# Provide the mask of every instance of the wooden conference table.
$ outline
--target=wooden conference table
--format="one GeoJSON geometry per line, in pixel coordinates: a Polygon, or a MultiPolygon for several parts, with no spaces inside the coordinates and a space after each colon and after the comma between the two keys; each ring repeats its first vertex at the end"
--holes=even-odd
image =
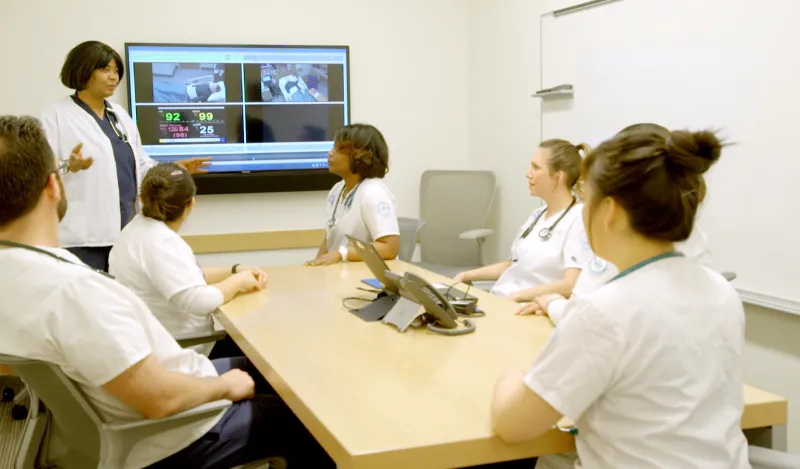
{"type": "MultiPolygon", "coordinates": [[[[400,334],[393,326],[363,321],[342,307],[343,298],[375,296],[357,289],[361,279],[373,277],[362,262],[322,267],[289,266],[264,268],[269,276],[268,290],[238,298],[220,309],[217,319],[341,468],[454,468],[574,450],[574,437],[554,429],[536,441],[508,446],[492,434],[490,423],[490,401],[497,378],[510,369],[526,370],[540,351],[554,328],[546,317],[514,317],[517,306],[509,300],[472,289],[487,316],[472,320],[478,326],[474,334],[450,337],[412,329],[400,334]]],[[[743,428],[767,428],[786,425],[787,407],[783,398],[746,386],[743,428]]],[[[448,283],[448,279],[397,260],[388,263],[394,272],[415,271],[433,283],[448,283]]]]}

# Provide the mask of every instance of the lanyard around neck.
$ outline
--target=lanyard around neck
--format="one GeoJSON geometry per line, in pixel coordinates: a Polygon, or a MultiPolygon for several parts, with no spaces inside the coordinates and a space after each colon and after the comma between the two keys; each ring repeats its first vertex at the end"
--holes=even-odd
{"type": "Polygon", "coordinates": [[[628,275],[646,266],[661,260],[669,258],[680,257],[684,257],[684,254],[676,251],[671,251],[644,260],[626,269],[618,274],[606,283],[611,283],[628,275]]]}
{"type": "Polygon", "coordinates": [[[87,265],[77,263],[46,250],[30,245],[3,240],[0,240],[0,245],[9,247],[22,249],[26,250],[47,256],[58,261],[67,263],[73,265],[86,268],[96,272],[110,279],[114,279],[114,277],[106,272],[95,269],[87,265]]]}

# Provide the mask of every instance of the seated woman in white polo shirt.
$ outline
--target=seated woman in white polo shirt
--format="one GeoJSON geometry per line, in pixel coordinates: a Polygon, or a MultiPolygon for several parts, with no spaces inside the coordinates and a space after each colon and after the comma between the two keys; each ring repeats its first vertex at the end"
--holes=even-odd
{"type": "Polygon", "coordinates": [[[498,380],[490,407],[494,432],[509,444],[533,440],[554,428],[564,415],[575,423],[578,467],[598,469],[749,469],[747,442],[740,427],[743,407],[742,359],[745,319],[741,298],[723,276],[676,251],[674,243],[686,240],[692,231],[697,210],[705,195],[704,173],[721,157],[721,143],[712,132],[673,131],[665,135],[655,132],[640,132],[613,137],[589,154],[584,164],[585,226],[593,252],[617,266],[621,272],[598,289],[570,304],[568,312],[528,371],[514,370],[498,380]]]}
{"type": "Polygon", "coordinates": [[[498,280],[490,292],[518,301],[529,301],[538,296],[550,293],[557,293],[568,296],[591,253],[588,245],[580,243],[583,228],[580,218],[582,204],[578,203],[574,190],[580,174],[581,160],[580,151],[587,155],[589,148],[587,144],[574,145],[566,140],[555,139],[542,142],[532,158],[530,168],[526,174],[531,195],[541,198],[546,205],[536,210],[520,229],[513,243],[509,260],[458,274],[454,279],[461,282],[466,281],[498,280]]]}
{"type": "Polygon", "coordinates": [[[373,244],[379,254],[385,259],[393,259],[398,255],[400,242],[399,229],[394,198],[382,179],[388,171],[389,161],[389,150],[386,142],[379,129],[367,124],[351,124],[339,130],[335,136],[333,149],[329,153],[329,171],[343,178],[330,191],[327,200],[327,215],[326,236],[315,259],[306,262],[307,267],[329,265],[344,261],[362,261],[357,252],[348,245],[347,235],[373,244]]]}
{"type": "MultiPolygon", "coordinates": [[[[536,314],[547,314],[555,325],[563,319],[568,301],[573,302],[578,298],[595,290],[619,273],[618,269],[612,264],[592,254],[591,259],[581,273],[568,300],[562,295],[555,293],[539,296],[529,303],[524,305],[517,314],[521,315],[536,314]]],[[[711,257],[705,234],[700,227],[695,225],[688,239],[682,242],[675,242],[676,249],[687,257],[696,260],[705,265],[710,265],[711,257]]],[[[628,126],[616,135],[630,134],[638,132],[653,132],[661,135],[666,139],[671,131],[662,126],[650,123],[642,123],[628,126]]],[[[582,237],[582,243],[588,246],[588,239],[584,230],[582,237]]]]}
{"type": "MultiPolygon", "coordinates": [[[[184,168],[172,163],[161,163],[148,171],[142,183],[141,192],[142,213],[136,216],[122,231],[109,256],[109,271],[119,282],[133,290],[147,305],[155,316],[173,335],[213,326],[211,313],[224,303],[229,301],[239,293],[263,289],[267,282],[266,274],[259,269],[235,265],[231,268],[201,268],[188,244],[178,235],[178,231],[194,206],[196,187],[191,176],[184,168]]],[[[199,352],[208,354],[212,345],[197,346],[199,352]]],[[[225,347],[225,340],[218,345],[225,347]]]]}

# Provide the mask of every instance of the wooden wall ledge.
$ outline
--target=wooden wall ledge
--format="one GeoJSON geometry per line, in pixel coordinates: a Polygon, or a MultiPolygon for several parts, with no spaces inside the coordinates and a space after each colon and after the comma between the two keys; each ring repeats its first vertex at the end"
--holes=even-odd
{"type": "Polygon", "coordinates": [[[196,254],[271,250],[313,248],[319,247],[325,238],[325,229],[320,229],[306,230],[272,231],[265,232],[193,235],[182,236],[196,254]]]}

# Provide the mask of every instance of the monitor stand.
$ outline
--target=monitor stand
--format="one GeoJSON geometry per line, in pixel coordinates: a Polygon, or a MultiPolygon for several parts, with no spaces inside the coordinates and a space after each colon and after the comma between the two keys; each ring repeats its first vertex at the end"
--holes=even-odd
{"type": "Polygon", "coordinates": [[[386,296],[381,296],[368,305],[357,310],[351,312],[361,319],[368,322],[374,322],[379,321],[385,317],[388,314],[401,298],[399,295],[384,295],[386,296]]]}
{"type": "Polygon", "coordinates": [[[400,298],[388,314],[383,318],[382,322],[385,324],[390,324],[396,326],[399,332],[405,332],[414,322],[419,317],[424,313],[424,310],[419,303],[406,298],[400,297],[400,298]]]}

